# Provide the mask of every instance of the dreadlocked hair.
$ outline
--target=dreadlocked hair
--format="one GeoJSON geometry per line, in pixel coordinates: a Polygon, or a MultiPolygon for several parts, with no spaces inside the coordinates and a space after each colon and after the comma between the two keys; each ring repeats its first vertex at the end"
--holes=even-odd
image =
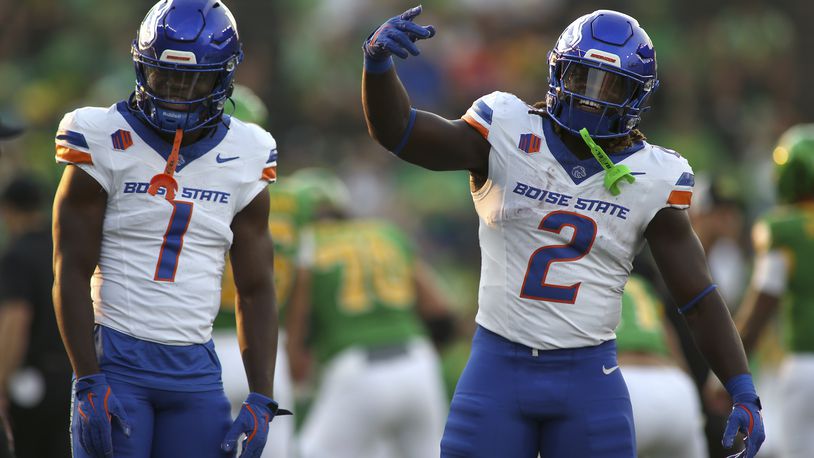
{"type": "MultiPolygon", "coordinates": [[[[604,140],[600,143],[603,143],[608,152],[613,153],[621,151],[630,147],[635,143],[646,140],[646,136],[638,129],[633,129],[626,136],[604,140]]],[[[544,117],[548,116],[546,101],[539,101],[532,105],[533,109],[529,110],[529,114],[535,114],[544,117]]],[[[562,129],[558,124],[554,123],[555,130],[559,133],[562,129]]]]}

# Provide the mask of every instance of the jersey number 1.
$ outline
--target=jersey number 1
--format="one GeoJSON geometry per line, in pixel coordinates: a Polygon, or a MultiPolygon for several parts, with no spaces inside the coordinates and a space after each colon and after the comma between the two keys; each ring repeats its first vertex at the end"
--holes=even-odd
{"type": "Polygon", "coordinates": [[[193,202],[172,201],[173,211],[163,238],[163,242],[156,267],[154,279],[156,281],[174,282],[174,280],[177,269],[179,257],[183,246],[183,239],[190,223],[193,207],[193,202]]]}
{"type": "Polygon", "coordinates": [[[567,286],[546,284],[546,276],[552,263],[575,261],[582,258],[591,250],[597,231],[596,223],[590,218],[579,214],[563,211],[556,211],[544,216],[537,229],[559,234],[566,225],[574,229],[569,243],[565,245],[550,245],[539,248],[530,257],[520,294],[522,298],[564,303],[575,303],[581,282],[567,286]]]}

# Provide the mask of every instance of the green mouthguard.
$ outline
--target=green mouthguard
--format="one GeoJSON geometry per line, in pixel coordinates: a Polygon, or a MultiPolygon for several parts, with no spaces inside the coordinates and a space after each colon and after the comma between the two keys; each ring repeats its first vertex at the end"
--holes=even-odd
{"type": "Polygon", "coordinates": [[[622,178],[629,183],[635,182],[635,177],[631,174],[630,170],[626,165],[620,164],[615,165],[612,161],[599,145],[591,138],[586,128],[582,128],[579,132],[583,140],[590,149],[593,156],[598,161],[605,171],[604,181],[604,185],[612,195],[616,196],[620,194],[619,183],[622,178]]]}

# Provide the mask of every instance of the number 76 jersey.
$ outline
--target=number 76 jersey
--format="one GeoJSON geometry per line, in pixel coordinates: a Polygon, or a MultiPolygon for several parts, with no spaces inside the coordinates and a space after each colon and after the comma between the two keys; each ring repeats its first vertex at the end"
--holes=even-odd
{"type": "Polygon", "coordinates": [[[694,182],[692,171],[686,160],[674,152],[642,141],[610,156],[613,161],[628,166],[636,182],[620,184],[621,193],[615,197],[604,187],[604,171],[593,157],[582,161],[568,151],[555,131],[555,124],[546,116],[511,94],[495,92],[475,101],[462,118],[488,140],[491,146],[487,182],[472,195],[480,222],[479,234],[482,257],[477,323],[509,340],[539,349],[574,348],[597,345],[615,337],[614,330],[619,323],[623,288],[631,271],[633,258],[643,245],[645,229],[657,212],[666,207],[689,208],[694,182]]]}
{"type": "Polygon", "coordinates": [[[83,108],[64,115],[56,136],[56,162],[76,165],[96,180],[107,194],[100,257],[91,284],[95,322],[140,339],[171,345],[205,343],[210,339],[212,322],[219,308],[221,283],[226,253],[232,243],[231,223],[235,216],[276,178],[276,144],[270,134],[257,126],[228,117],[197,141],[180,149],[179,161],[174,176],[179,186],[173,203],[163,198],[163,188],[156,197],[146,193],[151,178],[164,170],[171,145],[135,117],[124,101],[107,108],[83,108]]]}

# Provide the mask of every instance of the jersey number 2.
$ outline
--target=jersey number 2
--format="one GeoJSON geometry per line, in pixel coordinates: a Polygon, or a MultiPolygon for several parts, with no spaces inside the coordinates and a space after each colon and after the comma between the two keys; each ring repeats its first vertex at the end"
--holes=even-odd
{"type": "Polygon", "coordinates": [[[556,211],[544,216],[537,229],[559,234],[566,225],[574,229],[569,243],[565,245],[550,245],[539,248],[530,256],[520,295],[523,298],[564,303],[575,303],[581,282],[567,286],[554,285],[546,283],[546,276],[552,263],[575,261],[582,258],[591,250],[597,231],[596,223],[591,218],[575,213],[563,211],[556,211]]]}
{"type": "Polygon", "coordinates": [[[193,208],[193,202],[172,201],[173,210],[165,233],[156,268],[154,279],[156,281],[174,282],[174,280],[183,243],[184,236],[189,226],[193,208]]]}

